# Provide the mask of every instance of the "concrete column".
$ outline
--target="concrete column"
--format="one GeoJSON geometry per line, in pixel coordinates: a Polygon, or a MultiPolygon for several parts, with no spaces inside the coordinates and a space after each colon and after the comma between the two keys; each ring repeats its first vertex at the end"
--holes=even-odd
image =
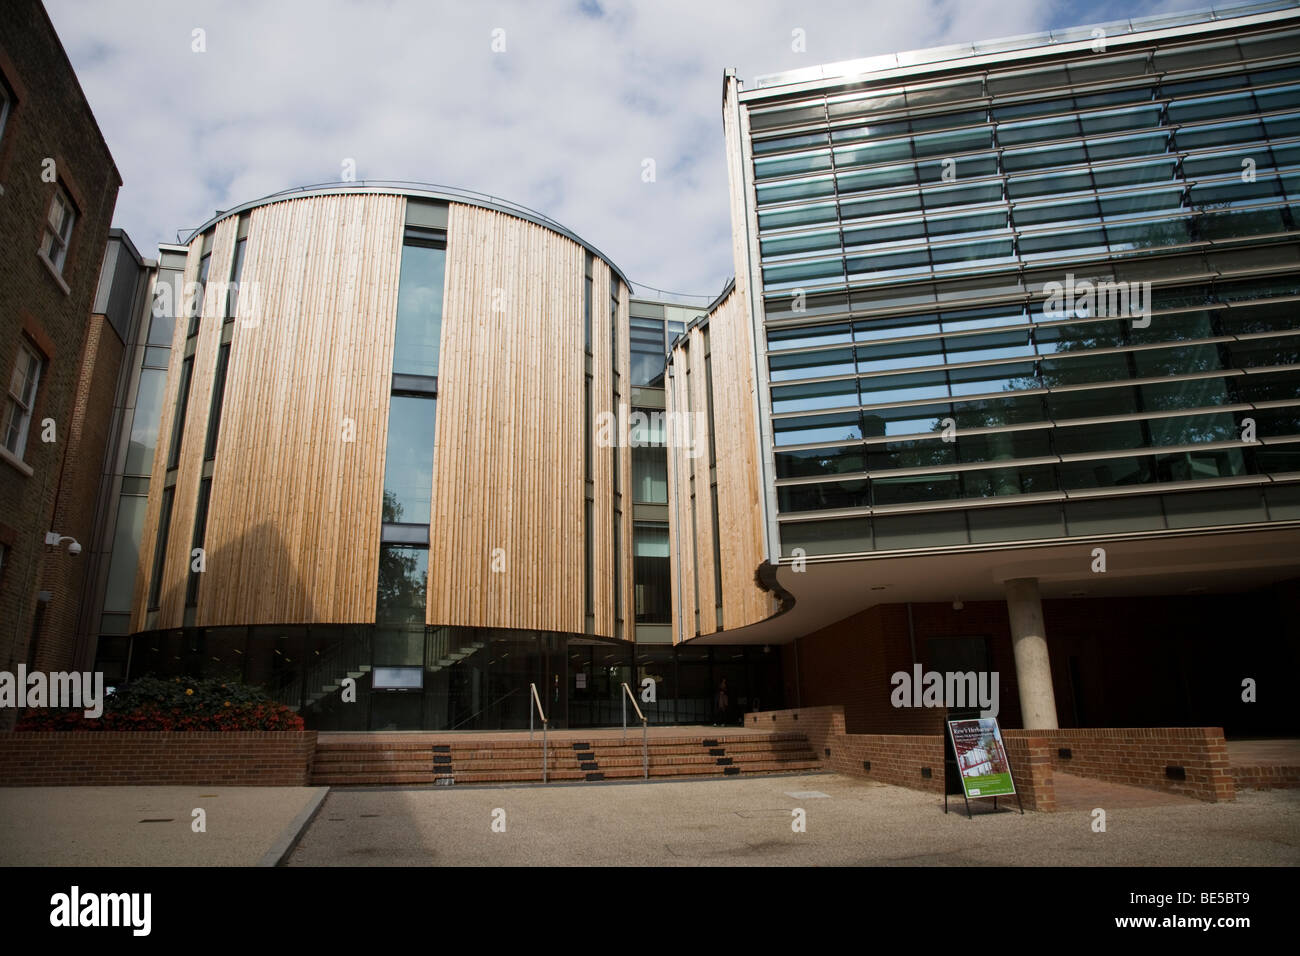
{"type": "Polygon", "coordinates": [[[1058,729],[1057,714],[1038,583],[1036,577],[1007,580],[1005,584],[1023,724],[1025,729],[1058,729]]]}

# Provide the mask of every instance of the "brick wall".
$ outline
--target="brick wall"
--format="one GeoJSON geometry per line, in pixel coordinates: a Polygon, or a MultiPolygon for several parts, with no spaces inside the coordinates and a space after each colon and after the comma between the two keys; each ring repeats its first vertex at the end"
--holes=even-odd
{"type": "Polygon", "coordinates": [[[910,635],[906,604],[878,605],[799,639],[797,668],[787,658],[785,671],[798,673],[798,694],[788,692],[787,700],[807,706],[842,705],[849,733],[941,734],[943,713],[933,708],[894,708],[890,702],[892,674],[899,671],[912,673],[914,642],[917,660],[928,670],[930,663],[930,640],[958,637],[987,637],[992,669],[999,673],[1000,720],[1013,727],[1020,723],[1018,689],[1005,602],[968,602],[961,612],[954,612],[948,604],[913,604],[910,635]]]}
{"type": "MultiPolygon", "coordinates": [[[[1183,728],[1069,729],[1054,731],[1002,729],[1016,787],[1025,808],[1052,812],[1057,808],[1054,778],[1055,770],[1128,785],[1176,793],[1212,802],[1234,799],[1233,777],[1229,774],[1225,741],[1220,728],[1183,728]],[[1184,767],[1186,780],[1170,779],[1164,769],[1171,765],[1184,767]],[[1071,759],[1060,758],[1059,748],[1070,748],[1071,759]]],[[[844,708],[835,705],[747,714],[746,728],[804,733],[826,770],[941,794],[944,788],[944,743],[942,735],[876,734],[846,734],[844,708]]],[[[943,711],[933,711],[942,722],[943,711]]]]}
{"type": "Polygon", "coordinates": [[[206,732],[184,733],[146,732],[17,732],[0,736],[0,786],[190,785],[195,786],[305,786],[309,783],[316,744],[316,731],[294,732],[206,732]]]}
{"type": "Polygon", "coordinates": [[[1300,766],[1272,765],[1259,765],[1261,766],[1235,767],[1231,770],[1236,790],[1288,788],[1300,788],[1300,766]]]}
{"type": "MultiPolygon", "coordinates": [[[[20,464],[0,457],[0,518],[8,552],[0,576],[0,670],[31,660],[29,648],[38,592],[59,584],[45,581],[44,532],[54,527],[55,496],[70,440],[83,347],[120,178],[60,42],[39,0],[6,0],[0,4],[0,69],[16,96],[0,142],[0,249],[0,381],[8,383],[23,339],[38,347],[45,359],[34,404],[32,425],[20,464]],[[37,254],[56,184],[42,177],[49,161],[76,206],[77,216],[61,277],[56,278],[37,254]],[[40,422],[47,417],[54,420],[58,440],[43,443],[40,422]]],[[[103,455],[102,445],[80,451],[97,466],[103,455]]],[[[0,711],[0,731],[12,724],[12,710],[0,711]]],[[[97,439],[87,433],[87,444],[97,439]]]]}
{"type": "Polygon", "coordinates": [[[1211,802],[1230,801],[1236,797],[1222,728],[1075,728],[1050,731],[1003,730],[1009,751],[1013,739],[1046,751],[1053,769],[1086,777],[1184,795],[1211,802]],[[1181,780],[1166,774],[1169,767],[1181,767],[1186,776],[1181,780]],[[1068,759],[1061,755],[1062,748],[1071,751],[1068,759]]]}
{"type": "Polygon", "coordinates": [[[104,454],[113,420],[115,395],[125,347],[104,315],[91,316],[81,354],[80,373],[67,425],[66,450],[52,525],[62,533],[76,538],[83,548],[82,554],[74,559],[63,548],[45,553],[40,587],[52,595],[30,654],[38,671],[78,670],[88,668],[91,662],[77,659],[77,628],[94,530],[95,510],[104,454]]]}

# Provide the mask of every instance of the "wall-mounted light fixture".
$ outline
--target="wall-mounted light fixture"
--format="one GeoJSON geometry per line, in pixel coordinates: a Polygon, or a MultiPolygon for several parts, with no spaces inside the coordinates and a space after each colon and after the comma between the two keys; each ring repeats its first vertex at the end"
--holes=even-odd
{"type": "Polygon", "coordinates": [[[81,550],[81,546],[77,540],[70,536],[60,535],[56,532],[52,531],[45,534],[45,545],[56,548],[68,541],[67,550],[71,556],[76,556],[80,554],[81,550]]]}

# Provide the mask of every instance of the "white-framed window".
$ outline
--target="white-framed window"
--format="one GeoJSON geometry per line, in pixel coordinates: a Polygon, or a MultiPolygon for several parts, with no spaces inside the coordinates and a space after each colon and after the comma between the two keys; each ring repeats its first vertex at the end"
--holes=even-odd
{"type": "Polygon", "coordinates": [[[18,459],[22,460],[28,435],[43,360],[38,352],[24,341],[20,341],[18,354],[10,381],[0,439],[5,449],[18,459]]]}
{"type": "Polygon", "coordinates": [[[42,256],[61,275],[76,216],[75,208],[63,187],[58,186],[52,199],[40,251],[42,256]]]}

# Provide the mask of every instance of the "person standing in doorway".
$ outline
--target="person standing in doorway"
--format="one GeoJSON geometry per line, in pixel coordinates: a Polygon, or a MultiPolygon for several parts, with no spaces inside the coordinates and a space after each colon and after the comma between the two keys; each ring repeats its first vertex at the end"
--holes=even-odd
{"type": "Polygon", "coordinates": [[[716,698],[716,705],[714,726],[722,726],[726,724],[729,701],[726,678],[724,677],[721,681],[716,698]]]}

